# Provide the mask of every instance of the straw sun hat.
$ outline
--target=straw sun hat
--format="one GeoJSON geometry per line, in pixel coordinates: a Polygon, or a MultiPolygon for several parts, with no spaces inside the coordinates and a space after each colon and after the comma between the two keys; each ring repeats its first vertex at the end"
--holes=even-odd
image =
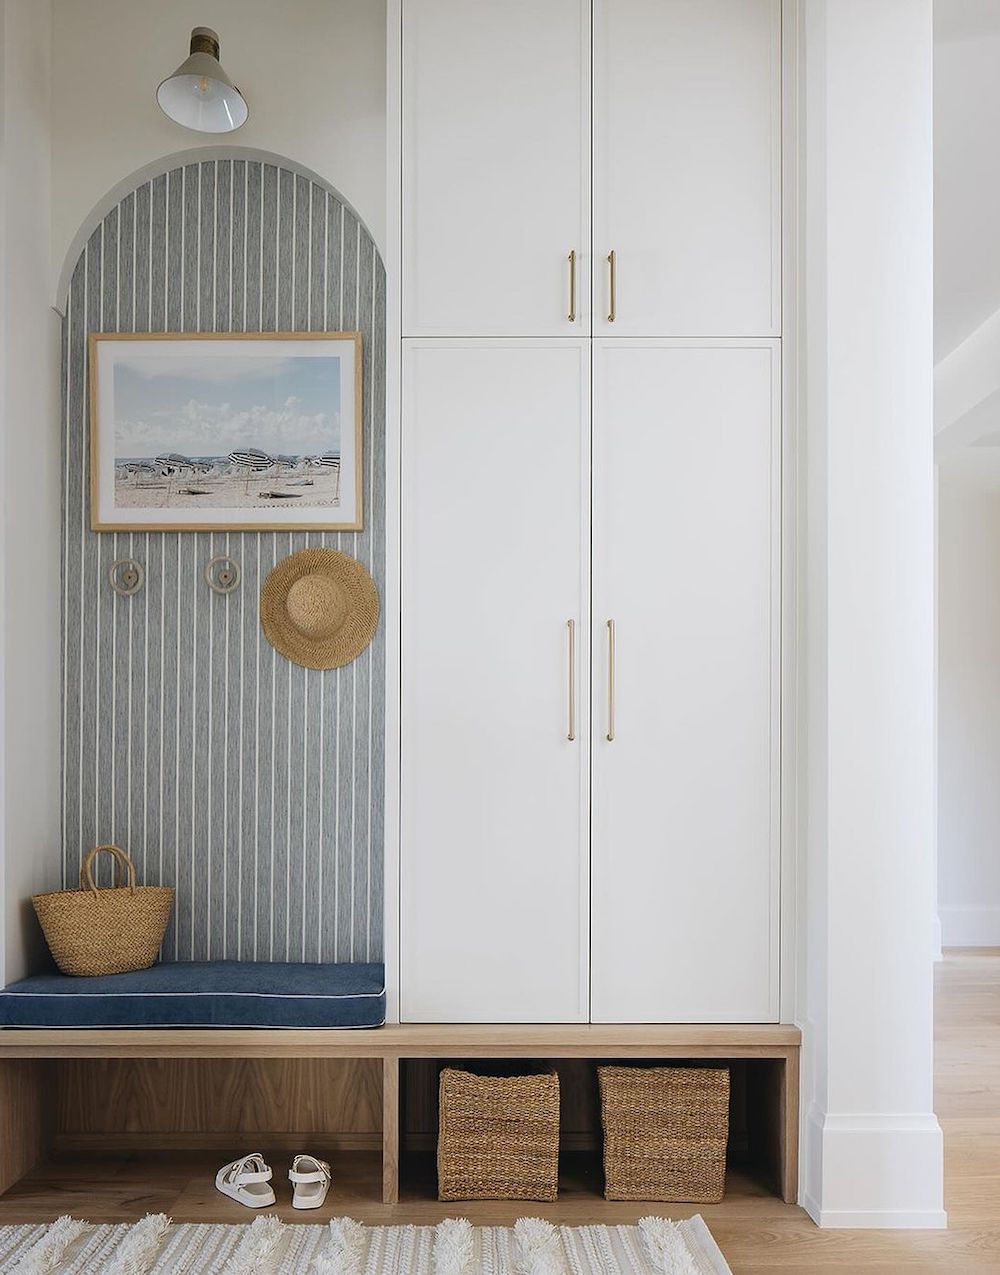
{"type": "Polygon", "coordinates": [[[279,652],[298,665],[316,669],[338,668],[354,660],[373,639],[379,616],[379,598],[376,584],[362,563],[330,548],[308,548],[292,554],[277,565],[267,576],[261,595],[261,622],[266,637],[279,652]]]}

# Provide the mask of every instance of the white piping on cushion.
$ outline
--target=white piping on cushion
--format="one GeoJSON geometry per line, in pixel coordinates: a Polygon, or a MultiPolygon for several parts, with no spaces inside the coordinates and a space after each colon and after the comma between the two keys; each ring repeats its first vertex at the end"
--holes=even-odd
{"type": "Polygon", "coordinates": [[[13,998],[32,999],[70,998],[75,1000],[90,999],[171,997],[183,998],[199,996],[209,996],[254,997],[259,999],[316,1000],[327,1000],[379,998],[385,994],[384,988],[379,992],[366,993],[362,992],[337,994],[307,993],[303,994],[285,993],[240,992],[223,990],[203,991],[168,991],[150,992],[138,990],[129,992],[97,992],[93,993],[79,992],[19,992],[8,989],[0,990],[0,996],[13,998]]]}
{"type": "Polygon", "coordinates": [[[342,1026],[325,1026],[317,1027],[282,1024],[262,1024],[203,1022],[177,1022],[126,1024],[84,1024],[6,1023],[0,1020],[0,1030],[133,1031],[159,1030],[163,1028],[226,1029],[253,1031],[357,1031],[375,1030],[386,1025],[384,1019],[377,1023],[342,1026]]]}

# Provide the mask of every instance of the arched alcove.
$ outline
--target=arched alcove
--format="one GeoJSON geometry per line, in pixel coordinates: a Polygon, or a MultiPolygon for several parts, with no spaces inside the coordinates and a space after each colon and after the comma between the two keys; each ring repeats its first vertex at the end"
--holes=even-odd
{"type": "Polygon", "coordinates": [[[269,165],[302,178],[325,192],[347,211],[363,228],[369,239],[373,237],[356,209],[338,189],[317,172],[293,159],[267,150],[232,145],[202,146],[174,152],[154,160],[122,178],[98,200],[77,229],[64,258],[55,284],[54,309],[64,315],[71,281],[84,250],[93,233],[127,196],[142,186],[183,168],[218,161],[269,165]]]}
{"type": "Polygon", "coordinates": [[[385,556],[385,272],[373,238],[344,199],[320,179],[283,160],[232,150],[197,154],[140,176],[98,211],[66,281],[63,327],[63,871],[67,885],[76,882],[81,854],[92,844],[113,839],[131,850],[143,882],[176,885],[178,901],[164,948],[165,959],[381,960],[382,950],[384,643],[382,629],[362,656],[343,669],[319,672],[291,664],[273,651],[259,630],[258,601],[262,581],[275,562],[306,545],[327,544],[363,561],[382,588],[385,556]],[[317,331],[360,331],[363,351],[363,445],[365,528],[359,533],[94,532],[90,531],[88,334],[92,332],[317,331]],[[207,559],[225,551],[240,561],[244,577],[238,592],[223,598],[208,590],[202,574],[207,559]],[[138,558],[146,568],[145,588],[132,598],[118,597],[108,585],[109,566],[122,556],[138,558]]]}

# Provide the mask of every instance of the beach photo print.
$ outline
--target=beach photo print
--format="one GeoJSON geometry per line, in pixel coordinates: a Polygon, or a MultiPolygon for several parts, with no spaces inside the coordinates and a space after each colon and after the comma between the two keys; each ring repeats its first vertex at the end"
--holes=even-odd
{"type": "Polygon", "coordinates": [[[93,530],[235,530],[278,529],[361,530],[361,488],[361,336],[356,333],[177,335],[92,333],[91,338],[91,523],[93,530]]]}

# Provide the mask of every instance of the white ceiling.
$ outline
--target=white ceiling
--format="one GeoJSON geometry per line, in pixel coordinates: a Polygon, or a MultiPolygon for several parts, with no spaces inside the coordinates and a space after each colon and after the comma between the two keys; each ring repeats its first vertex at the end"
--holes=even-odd
{"type": "Polygon", "coordinates": [[[1000,0],[935,0],[935,357],[938,362],[1000,307],[1000,0]]]}

